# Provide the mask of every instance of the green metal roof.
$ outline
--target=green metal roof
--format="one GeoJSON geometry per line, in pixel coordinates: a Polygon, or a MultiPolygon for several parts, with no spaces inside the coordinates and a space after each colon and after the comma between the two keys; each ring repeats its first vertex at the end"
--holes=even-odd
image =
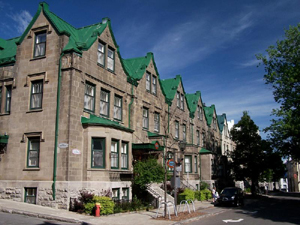
{"type": "Polygon", "coordinates": [[[0,143],[7,144],[8,143],[9,135],[0,135],[0,143]]]}
{"type": "Polygon", "coordinates": [[[121,59],[122,63],[127,75],[128,75],[128,81],[132,83],[137,86],[138,85],[138,81],[142,78],[146,71],[146,69],[152,59],[156,73],[159,80],[159,75],[154,58],[154,57],[153,53],[149,52],[146,56],[142,57],[133,58],[127,59],[121,59]]]}
{"type": "Polygon", "coordinates": [[[0,38],[0,65],[14,63],[16,59],[15,56],[16,56],[16,52],[17,48],[16,41],[20,40],[19,39],[19,36],[18,38],[8,39],[10,40],[5,40],[0,38]]]}
{"type": "Polygon", "coordinates": [[[81,118],[81,122],[82,124],[93,125],[100,125],[102,126],[115,128],[121,130],[123,130],[129,132],[134,132],[134,130],[130,129],[119,124],[118,122],[109,120],[109,119],[104,118],[95,116],[95,115],[90,114],[90,118],[82,117],[81,118]]]}
{"type": "Polygon", "coordinates": [[[153,133],[148,131],[148,137],[162,137],[165,135],[161,135],[157,133],[153,133]]]}
{"type": "MultiPolygon", "coordinates": [[[[166,103],[171,106],[176,93],[180,82],[182,83],[182,79],[180,75],[177,75],[175,78],[160,80],[161,86],[164,94],[166,98],[166,103]]],[[[183,85],[182,86],[183,88],[183,85]]]]}
{"type": "Polygon", "coordinates": [[[195,92],[197,93],[191,94],[187,94],[185,95],[186,97],[188,107],[190,112],[190,115],[193,119],[195,114],[195,113],[197,109],[199,99],[199,97],[202,103],[201,96],[201,92],[199,91],[195,92]]]}
{"type": "MultiPolygon", "coordinates": [[[[110,29],[112,34],[113,41],[118,48],[118,46],[115,41],[115,39],[111,29],[110,22],[109,18],[104,18],[101,23],[99,23],[78,29],[74,27],[53,13],[49,11],[49,5],[45,2],[41,2],[36,13],[21,37],[12,39],[6,41],[0,38],[0,64],[15,62],[16,49],[16,44],[21,44],[24,39],[39,16],[42,11],[46,17],[59,35],[66,35],[69,37],[69,41],[64,48],[62,52],[67,52],[72,51],[76,52],[80,54],[84,51],[88,50],[91,46],[97,39],[97,36],[101,35],[101,34],[108,25],[110,29]]],[[[119,49],[116,50],[120,57],[119,49]]]]}
{"type": "Polygon", "coordinates": [[[204,148],[201,148],[199,152],[201,154],[212,154],[212,152],[204,148]]]}
{"type": "Polygon", "coordinates": [[[159,147],[157,150],[155,147],[155,143],[133,143],[132,145],[132,149],[135,150],[147,150],[162,151],[164,150],[164,146],[159,146],[159,147]]]}
{"type": "Polygon", "coordinates": [[[204,111],[207,122],[208,125],[210,126],[212,122],[213,116],[215,109],[215,105],[211,105],[210,107],[204,107],[204,111]]]}
{"type": "Polygon", "coordinates": [[[217,116],[219,128],[220,128],[220,132],[224,131],[223,130],[224,124],[224,120],[228,120],[226,118],[226,114],[224,113],[221,115],[219,115],[217,116]]]}

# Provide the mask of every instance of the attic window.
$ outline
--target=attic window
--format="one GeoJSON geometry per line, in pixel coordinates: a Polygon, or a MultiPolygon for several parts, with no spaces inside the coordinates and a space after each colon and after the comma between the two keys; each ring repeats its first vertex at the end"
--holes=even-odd
{"type": "Polygon", "coordinates": [[[34,54],[34,58],[42,57],[45,56],[46,48],[46,31],[44,31],[42,32],[36,33],[35,36],[34,54]]]}

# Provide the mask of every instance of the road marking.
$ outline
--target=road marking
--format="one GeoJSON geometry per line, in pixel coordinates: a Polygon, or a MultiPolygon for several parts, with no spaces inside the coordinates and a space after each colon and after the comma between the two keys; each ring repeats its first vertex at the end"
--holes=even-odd
{"type": "Polygon", "coordinates": [[[222,221],[226,223],[231,222],[240,222],[244,220],[245,219],[240,219],[236,220],[228,219],[229,220],[224,220],[222,221]]]}

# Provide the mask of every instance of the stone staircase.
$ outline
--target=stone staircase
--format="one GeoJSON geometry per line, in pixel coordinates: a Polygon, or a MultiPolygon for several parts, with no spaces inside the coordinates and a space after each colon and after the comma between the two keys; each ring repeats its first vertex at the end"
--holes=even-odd
{"type": "MultiPolygon", "coordinates": [[[[153,196],[155,200],[155,204],[153,204],[157,207],[161,205],[161,201],[162,203],[165,199],[164,198],[165,193],[163,189],[160,186],[162,185],[158,183],[152,183],[148,185],[147,184],[147,189],[148,193],[152,195],[153,196]]],[[[171,195],[167,194],[167,198],[166,201],[169,202],[169,201],[173,203],[174,203],[174,199],[171,195]]]]}

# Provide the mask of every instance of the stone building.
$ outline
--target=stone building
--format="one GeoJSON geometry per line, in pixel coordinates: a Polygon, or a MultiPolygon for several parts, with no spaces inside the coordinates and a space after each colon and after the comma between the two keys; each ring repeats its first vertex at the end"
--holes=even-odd
{"type": "Polygon", "coordinates": [[[133,174],[132,162],[154,155],[162,164],[167,159],[174,158],[173,152],[177,154],[175,161],[182,160],[181,184],[198,190],[201,180],[213,184],[217,170],[218,157],[221,153],[222,134],[217,121],[215,106],[207,107],[203,105],[200,93],[186,94],[181,76],[165,80],[160,78],[153,54],[148,52],[146,56],[130,59],[122,58],[108,18],[104,18],[100,23],[80,28],[75,28],[50,11],[47,2],[39,3],[38,10],[21,37],[5,40],[0,38],[0,198],[6,198],[58,208],[69,209],[70,199],[78,197],[79,193],[84,190],[100,195],[108,195],[115,199],[132,199],[131,182],[133,174]],[[183,141],[187,143],[184,153],[179,151],[178,141],[183,141]]]}

